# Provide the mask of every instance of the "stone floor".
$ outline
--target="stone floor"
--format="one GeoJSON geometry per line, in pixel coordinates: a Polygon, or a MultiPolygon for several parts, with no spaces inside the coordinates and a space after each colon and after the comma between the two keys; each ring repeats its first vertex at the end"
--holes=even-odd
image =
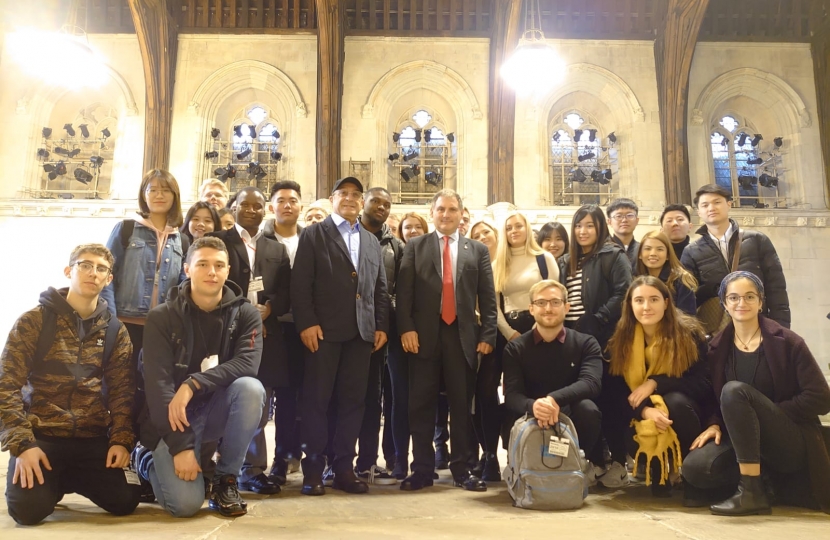
{"type": "MultiPolygon", "coordinates": [[[[707,509],[683,509],[679,491],[670,499],[653,500],[646,486],[636,485],[620,490],[591,493],[580,511],[545,513],[513,508],[503,483],[493,484],[485,493],[467,493],[452,487],[448,471],[443,471],[436,486],[417,493],[404,493],[396,486],[372,487],[368,495],[355,496],[329,489],[326,496],[317,499],[300,495],[301,474],[289,475],[289,485],[280,495],[268,497],[245,493],[249,511],[245,517],[227,520],[206,508],[192,519],[173,519],[153,504],[142,504],[132,516],[112,517],[77,495],[67,495],[53,515],[37,527],[18,527],[7,515],[4,498],[0,499],[0,540],[53,538],[63,540],[131,539],[222,540],[232,539],[289,538],[365,539],[370,538],[574,538],[631,538],[639,540],[652,540],[665,538],[739,540],[830,538],[830,515],[791,508],[775,508],[771,516],[742,518],[723,518],[710,515],[707,509]]],[[[0,454],[0,481],[5,485],[7,454],[0,454]]]]}

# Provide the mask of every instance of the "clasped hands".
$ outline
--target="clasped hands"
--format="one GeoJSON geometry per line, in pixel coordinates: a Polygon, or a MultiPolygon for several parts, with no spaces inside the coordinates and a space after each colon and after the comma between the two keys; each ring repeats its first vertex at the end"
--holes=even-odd
{"type": "Polygon", "coordinates": [[[560,407],[556,401],[550,396],[545,396],[547,397],[537,399],[533,404],[533,414],[536,419],[539,426],[544,429],[554,426],[559,420],[560,407]]]}
{"type": "MultiPolygon", "coordinates": [[[[45,452],[40,447],[33,447],[26,450],[16,457],[13,478],[13,484],[20,482],[20,488],[31,489],[35,487],[35,479],[40,486],[45,483],[42,467],[50,471],[52,467],[45,452]]],[[[114,444],[109,447],[106,458],[106,467],[123,469],[129,465],[130,454],[126,447],[119,444],[114,444]]]]}

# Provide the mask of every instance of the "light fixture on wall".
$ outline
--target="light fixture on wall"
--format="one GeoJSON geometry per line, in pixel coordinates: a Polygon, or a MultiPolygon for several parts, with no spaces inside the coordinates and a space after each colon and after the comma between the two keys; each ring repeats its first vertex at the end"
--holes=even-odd
{"type": "MultiPolygon", "coordinates": [[[[591,177],[593,181],[602,185],[606,185],[610,183],[610,179],[606,177],[605,171],[600,170],[596,169],[591,172],[591,177]]],[[[609,172],[610,175],[610,171],[609,172]]]]}
{"type": "Polygon", "coordinates": [[[111,133],[109,129],[107,128],[103,128],[105,129],[101,130],[102,136],[105,139],[109,139],[107,138],[111,137],[111,133]]]}
{"type": "Polygon", "coordinates": [[[213,139],[217,139],[219,136],[221,132],[218,128],[212,128],[210,134],[213,139]]]}
{"type": "Polygon", "coordinates": [[[419,156],[419,152],[415,151],[411,151],[409,152],[404,154],[403,159],[404,162],[407,162],[419,156]]]}
{"type": "Polygon", "coordinates": [[[575,182],[582,183],[586,181],[587,177],[580,167],[575,167],[571,169],[569,174],[569,178],[571,182],[575,182]]]}
{"type": "Polygon", "coordinates": [[[90,134],[87,124],[83,124],[79,125],[79,128],[84,139],[85,138],[89,138],[90,134]]]}
{"type": "Polygon", "coordinates": [[[722,136],[721,145],[724,147],[728,147],[730,141],[729,140],[726,136],[722,136]]]}
{"type": "Polygon", "coordinates": [[[397,143],[399,141],[400,137],[400,133],[396,132],[394,132],[392,136],[392,138],[393,142],[397,143]]]}
{"type": "Polygon", "coordinates": [[[48,127],[43,127],[41,131],[43,139],[49,139],[52,133],[52,128],[48,127]]]}
{"type": "Polygon", "coordinates": [[[104,158],[100,156],[91,156],[90,159],[90,163],[92,168],[101,168],[104,162],[104,158]]]}
{"type": "Polygon", "coordinates": [[[781,148],[781,147],[783,144],[783,137],[775,137],[773,141],[776,148],[781,148]]]}
{"type": "Polygon", "coordinates": [[[616,134],[615,136],[615,132],[611,132],[608,136],[609,141],[611,145],[614,145],[617,141],[618,140],[616,134]]]}
{"type": "Polygon", "coordinates": [[[745,144],[748,137],[748,136],[749,135],[744,132],[742,132],[739,137],[737,144],[739,147],[743,147],[745,144]]]}
{"type": "Polygon", "coordinates": [[[579,156],[578,157],[578,162],[583,162],[592,159],[594,159],[596,156],[594,152],[588,152],[579,156]]]}
{"type": "Polygon", "coordinates": [[[420,168],[416,165],[411,165],[413,166],[403,168],[400,173],[400,175],[404,182],[410,182],[414,180],[420,173],[420,168]]]}
{"type": "Polygon", "coordinates": [[[270,155],[271,160],[277,162],[282,160],[283,154],[277,151],[272,151],[271,150],[270,155]]]}
{"type": "Polygon", "coordinates": [[[427,171],[425,174],[425,180],[427,184],[434,186],[438,186],[442,181],[442,175],[434,171],[427,171]]]}
{"type": "Polygon", "coordinates": [[[240,138],[243,137],[242,130],[242,126],[241,124],[233,127],[233,129],[235,136],[240,138]]]}
{"type": "Polygon", "coordinates": [[[205,158],[209,160],[217,158],[219,155],[218,151],[208,151],[210,152],[205,152],[205,158]]]}
{"type": "Polygon", "coordinates": [[[503,64],[500,73],[508,85],[514,89],[519,96],[540,98],[547,93],[564,79],[566,72],[566,65],[553,48],[547,43],[541,27],[541,12],[539,0],[525,0],[523,4],[525,9],[525,18],[524,31],[515,50],[503,64]]]}
{"type": "Polygon", "coordinates": [[[76,133],[71,123],[66,123],[63,128],[67,133],[70,137],[75,137],[76,133]]]}
{"type": "Polygon", "coordinates": [[[574,132],[574,141],[578,143],[579,143],[582,137],[583,131],[584,130],[579,129],[575,129],[574,132]]]}
{"type": "Polygon", "coordinates": [[[446,137],[447,141],[450,143],[454,143],[455,141],[455,134],[452,132],[446,135],[446,137]]]}
{"type": "Polygon", "coordinates": [[[393,153],[388,156],[388,160],[391,161],[395,161],[399,159],[400,158],[400,154],[398,153],[393,153]]]}
{"type": "Polygon", "coordinates": [[[248,180],[254,180],[252,179],[260,180],[267,175],[266,171],[256,162],[251,162],[248,166],[248,180]]]}
{"type": "Polygon", "coordinates": [[[64,148],[60,147],[55,147],[54,150],[55,153],[71,158],[75,158],[81,151],[78,147],[70,151],[64,148]]]}
{"type": "Polygon", "coordinates": [[[222,181],[226,181],[230,178],[235,178],[237,173],[235,166],[234,168],[230,162],[224,167],[220,167],[214,170],[214,174],[222,181]]]}
{"type": "Polygon", "coordinates": [[[416,129],[415,132],[415,141],[419,143],[421,142],[422,138],[422,130],[420,129],[416,129]]]}
{"type": "Polygon", "coordinates": [[[763,159],[761,157],[755,156],[747,160],[747,164],[750,165],[758,165],[762,163],[763,163],[763,159]]]}
{"type": "Polygon", "coordinates": [[[590,129],[589,132],[589,142],[593,142],[592,143],[596,141],[596,137],[597,131],[596,129],[590,129]]]}
{"type": "Polygon", "coordinates": [[[561,135],[559,131],[556,131],[553,136],[552,138],[554,142],[554,143],[558,143],[561,137],[561,135]]]}
{"type": "Polygon", "coordinates": [[[763,140],[763,136],[760,134],[755,134],[753,138],[750,142],[752,147],[757,147],[759,143],[763,140]]]}
{"type": "Polygon", "coordinates": [[[738,178],[739,183],[741,188],[745,190],[751,190],[756,186],[758,182],[758,178],[749,174],[745,173],[741,173],[738,178]]]}
{"type": "Polygon", "coordinates": [[[79,167],[74,170],[74,178],[78,181],[84,184],[89,184],[93,179],[93,175],[89,172],[79,167]]]}
{"type": "Polygon", "coordinates": [[[246,148],[245,150],[237,154],[236,156],[238,160],[242,160],[246,158],[252,153],[252,149],[250,148],[246,148]]]}
{"type": "Polygon", "coordinates": [[[37,158],[42,161],[48,160],[50,153],[49,151],[44,148],[39,148],[37,151],[37,158]]]}
{"type": "Polygon", "coordinates": [[[779,178],[775,176],[772,176],[766,173],[762,173],[758,180],[761,186],[768,188],[776,188],[779,182],[779,178]]]}

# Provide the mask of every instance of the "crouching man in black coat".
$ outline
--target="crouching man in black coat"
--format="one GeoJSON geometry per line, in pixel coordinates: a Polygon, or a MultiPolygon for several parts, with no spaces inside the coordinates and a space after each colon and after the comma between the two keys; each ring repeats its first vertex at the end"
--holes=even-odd
{"type": "Polygon", "coordinates": [[[150,482],[159,504],[175,517],[190,517],[201,508],[205,494],[201,469],[197,458],[202,444],[223,439],[222,450],[211,487],[209,506],[226,517],[246,514],[246,504],[239,495],[236,478],[245,457],[248,446],[259,424],[265,393],[263,386],[256,378],[262,351],[261,318],[256,308],[246,301],[237,285],[227,279],[229,271],[227,248],[218,238],[204,237],[195,241],[188,252],[184,268],[189,279],[171,292],[167,302],[149,311],[144,333],[143,366],[147,406],[141,418],[141,440],[152,452],[152,460],[146,455],[137,460],[139,475],[150,482]]]}

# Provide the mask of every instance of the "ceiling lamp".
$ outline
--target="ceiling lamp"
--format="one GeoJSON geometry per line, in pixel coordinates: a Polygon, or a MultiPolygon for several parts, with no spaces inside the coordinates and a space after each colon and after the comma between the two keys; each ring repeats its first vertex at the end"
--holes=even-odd
{"type": "Polygon", "coordinates": [[[564,79],[566,72],[566,65],[555,50],[547,43],[541,27],[541,12],[538,0],[525,0],[525,29],[514,52],[502,65],[500,73],[510,87],[514,89],[519,96],[541,98],[564,79]]]}

